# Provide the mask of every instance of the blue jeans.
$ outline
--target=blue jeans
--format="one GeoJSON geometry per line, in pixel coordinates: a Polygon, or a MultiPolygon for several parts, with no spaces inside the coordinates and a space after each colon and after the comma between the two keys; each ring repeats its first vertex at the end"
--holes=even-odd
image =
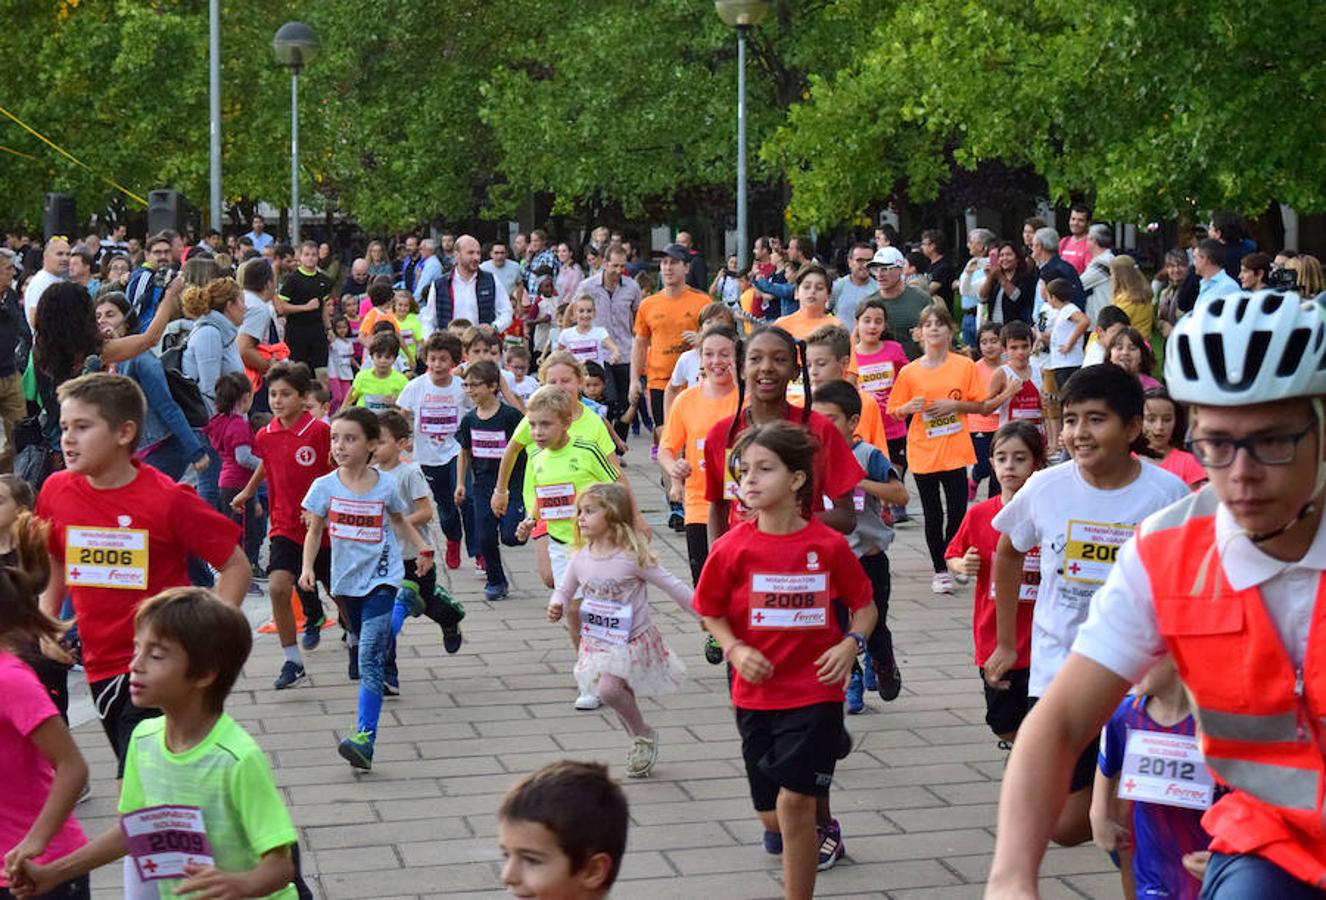
{"type": "Polygon", "coordinates": [[[962,342],[965,346],[973,348],[977,347],[976,317],[976,310],[968,311],[964,310],[961,326],[961,338],[962,342]]]}
{"type": "Polygon", "coordinates": [[[386,659],[391,640],[391,615],[397,592],[397,586],[383,584],[376,587],[365,597],[341,597],[350,632],[358,636],[358,656],[360,676],[358,715],[358,730],[370,733],[375,739],[382,705],[382,686],[386,659]]]}
{"type": "Polygon", "coordinates": [[[1245,898],[1265,897],[1280,900],[1320,900],[1326,896],[1326,892],[1293,877],[1269,860],[1251,854],[1229,855],[1213,852],[1208,865],[1200,896],[1202,900],[1241,900],[1245,898]]]}
{"type": "Polygon", "coordinates": [[[448,541],[460,541],[464,531],[470,529],[470,524],[455,503],[454,496],[456,485],[456,459],[442,466],[421,466],[422,471],[431,489],[437,508],[440,526],[448,541]]]}
{"type": "Polygon", "coordinates": [[[169,435],[142,460],[174,481],[178,481],[184,474],[190,461],[186,460],[179,440],[174,435],[169,435]]]}
{"type": "Polygon", "coordinates": [[[509,502],[507,510],[500,520],[492,513],[491,500],[496,484],[496,472],[476,475],[474,481],[473,498],[474,502],[474,528],[481,552],[485,560],[487,575],[487,585],[496,587],[507,586],[506,577],[502,567],[499,542],[508,546],[518,546],[524,543],[516,539],[516,528],[525,516],[523,497],[523,465],[512,472],[508,487],[509,502]]]}
{"type": "Polygon", "coordinates": [[[218,453],[212,446],[204,434],[199,429],[196,433],[207,452],[209,464],[198,476],[197,492],[212,508],[219,508],[219,475],[222,462],[218,453]]]}

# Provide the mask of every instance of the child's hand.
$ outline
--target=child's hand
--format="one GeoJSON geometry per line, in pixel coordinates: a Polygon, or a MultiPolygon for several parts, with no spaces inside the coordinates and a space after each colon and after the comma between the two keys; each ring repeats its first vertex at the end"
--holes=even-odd
{"type": "Polygon", "coordinates": [[[822,685],[837,685],[845,682],[857,657],[857,650],[855,641],[849,637],[822,653],[816,660],[817,678],[822,685]]]}
{"type": "Polygon", "coordinates": [[[431,551],[427,553],[420,553],[416,559],[416,572],[421,576],[426,575],[434,566],[434,557],[431,551]]]}
{"type": "Polygon", "coordinates": [[[1133,845],[1131,830],[1123,825],[1109,818],[1098,819],[1092,816],[1091,823],[1093,842],[1108,853],[1131,851],[1133,845]]]}
{"type": "Polygon", "coordinates": [[[313,591],[315,588],[315,573],[310,569],[305,568],[301,573],[298,580],[298,585],[306,591],[313,591]]]}
{"type": "Polygon", "coordinates": [[[974,547],[970,547],[965,553],[960,563],[963,573],[969,576],[976,576],[979,572],[981,562],[979,553],[974,547]]]}
{"type": "Polygon", "coordinates": [[[899,413],[904,416],[913,415],[920,413],[925,409],[926,400],[922,397],[918,397],[913,399],[906,404],[899,408],[899,413]]]}
{"type": "Polygon", "coordinates": [[[205,867],[195,864],[186,864],[185,869],[186,878],[179,883],[175,889],[177,893],[203,900],[240,900],[254,895],[248,882],[247,873],[224,872],[214,867],[205,867]]]}
{"type": "Polygon", "coordinates": [[[57,883],[48,866],[39,865],[28,858],[15,865],[12,871],[6,862],[5,878],[9,881],[9,891],[18,898],[40,896],[46,894],[56,887],[57,883]]]}
{"type": "Polygon", "coordinates": [[[999,645],[991,654],[983,666],[987,683],[993,688],[999,690],[1008,690],[1011,684],[1004,677],[1016,662],[1016,650],[999,645]]]}
{"type": "Polygon", "coordinates": [[[210,456],[204,455],[191,465],[195,472],[201,473],[207,469],[210,463],[210,456]]]}
{"type": "Polygon", "coordinates": [[[547,617],[549,622],[555,623],[561,620],[563,613],[563,604],[554,601],[549,603],[547,610],[547,617]]]}
{"type": "Polygon", "coordinates": [[[535,523],[532,519],[526,518],[519,523],[516,529],[516,539],[522,542],[527,541],[534,527],[535,523]]]}
{"type": "Polygon", "coordinates": [[[242,491],[233,498],[230,505],[232,510],[237,513],[242,513],[244,505],[247,503],[251,496],[246,490],[242,491]]]}
{"type": "Polygon", "coordinates": [[[506,514],[508,506],[508,495],[506,491],[498,489],[494,491],[490,503],[490,507],[494,515],[499,518],[506,514]]]}
{"type": "Polygon", "coordinates": [[[693,330],[687,330],[682,333],[681,337],[688,347],[694,347],[698,340],[698,332],[693,330]]]}
{"type": "Polygon", "coordinates": [[[771,662],[758,650],[743,643],[739,645],[728,654],[729,661],[740,676],[750,684],[759,684],[772,676],[774,668],[771,662]]]}
{"type": "Polygon", "coordinates": [[[1200,882],[1204,879],[1211,855],[1210,851],[1197,851],[1185,854],[1181,857],[1181,862],[1185,870],[1200,882]]]}
{"type": "Polygon", "coordinates": [[[464,501],[466,494],[465,488],[463,484],[459,484],[456,488],[453,496],[455,504],[458,506],[464,501]]]}
{"type": "Polygon", "coordinates": [[[941,417],[951,415],[957,413],[957,401],[948,399],[940,399],[923,408],[924,413],[933,417],[941,417]]]}
{"type": "Polygon", "coordinates": [[[4,872],[6,878],[12,885],[16,886],[29,879],[24,870],[25,864],[42,853],[46,849],[26,837],[4,855],[4,872]]]}
{"type": "Polygon", "coordinates": [[[685,480],[692,474],[692,469],[687,460],[680,458],[675,460],[670,472],[671,478],[681,481],[685,480]]]}

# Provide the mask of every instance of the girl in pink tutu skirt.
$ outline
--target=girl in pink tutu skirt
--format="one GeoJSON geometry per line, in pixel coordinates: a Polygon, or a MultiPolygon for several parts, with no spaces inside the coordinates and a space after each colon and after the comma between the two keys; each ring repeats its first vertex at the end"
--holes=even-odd
{"type": "Polygon", "coordinates": [[[627,777],[642,778],[651,774],[657,758],[657,731],[646,724],[636,701],[637,696],[660,696],[673,693],[685,678],[685,666],[669,649],[651,618],[645,583],[661,588],[690,615],[692,589],[661,567],[641,534],[634,529],[631,496],[620,483],[596,484],[581,493],[577,500],[576,547],[564,576],[549,602],[548,619],[557,622],[571,598],[581,591],[578,658],[573,672],[581,693],[597,694],[617,715],[633,741],[625,762],[627,777]]]}

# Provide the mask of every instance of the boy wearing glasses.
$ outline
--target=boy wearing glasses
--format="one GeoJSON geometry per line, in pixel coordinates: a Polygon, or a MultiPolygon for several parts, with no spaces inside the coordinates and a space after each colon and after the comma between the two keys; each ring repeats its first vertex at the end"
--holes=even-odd
{"type": "MultiPolygon", "coordinates": [[[[1000,536],[994,562],[994,573],[998,647],[983,665],[988,683],[996,689],[1008,689],[1004,676],[1017,659],[1016,626],[1024,557],[1033,547],[1041,547],[1041,581],[1034,609],[1028,708],[1034,707],[1064,663],[1090,607],[1091,598],[1110,573],[1120,547],[1133,535],[1137,525],[1147,516],[1188,495],[1188,488],[1179,478],[1134,456],[1147,445],[1142,433],[1144,393],[1136,377],[1111,363],[1079,370],[1060,391],[1063,414],[1062,442],[1073,458],[1067,463],[1037,472],[992,521],[1000,536]]],[[[1079,745],[1068,786],[1069,797],[1052,837],[1063,846],[1090,841],[1089,809],[1097,756],[1095,739],[1084,750],[1079,745]]]]}

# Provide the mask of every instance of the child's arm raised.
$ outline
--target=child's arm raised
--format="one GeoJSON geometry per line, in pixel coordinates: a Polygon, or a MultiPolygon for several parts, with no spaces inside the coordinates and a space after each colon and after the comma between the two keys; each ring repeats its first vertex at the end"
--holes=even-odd
{"type": "Polygon", "coordinates": [[[290,883],[294,877],[294,868],[289,846],[272,849],[264,854],[257,866],[247,872],[226,872],[213,867],[205,867],[188,863],[185,868],[186,877],[176,888],[177,892],[188,895],[218,900],[239,900],[243,898],[264,897],[274,893],[290,883]]]}
{"type": "Polygon", "coordinates": [[[22,869],[26,861],[41,855],[72,812],[80,792],[87,779],[87,766],[63,720],[52,711],[52,715],[29,733],[29,737],[40,753],[53,767],[54,775],[47,797],[38,816],[20,842],[6,853],[4,859],[4,871],[11,882],[22,880],[22,869]]]}
{"type": "Polygon", "coordinates": [[[1017,376],[1007,377],[1002,367],[992,374],[989,387],[989,393],[983,402],[982,400],[980,414],[989,415],[1001,406],[1021,389],[1023,381],[1017,376]]]}

